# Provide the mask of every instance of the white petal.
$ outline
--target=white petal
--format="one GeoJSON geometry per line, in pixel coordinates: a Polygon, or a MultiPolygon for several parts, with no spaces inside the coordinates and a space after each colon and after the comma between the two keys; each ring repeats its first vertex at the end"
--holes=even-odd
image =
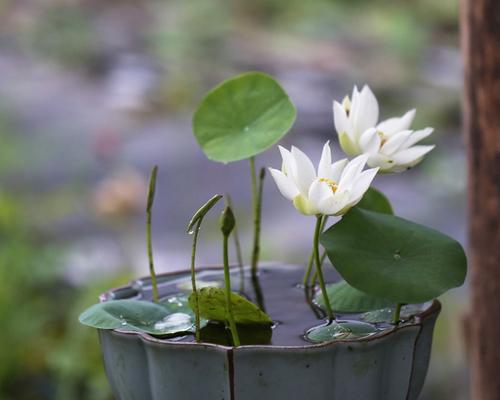
{"type": "Polygon", "coordinates": [[[383,154],[379,153],[375,153],[370,155],[367,162],[368,165],[373,168],[378,167],[380,168],[380,172],[391,172],[391,170],[394,166],[394,161],[387,156],[383,154]]]}
{"type": "Polygon", "coordinates": [[[304,195],[300,194],[294,198],[293,203],[297,210],[303,214],[306,215],[315,215],[320,213],[320,212],[304,195]]]}
{"type": "Polygon", "coordinates": [[[354,184],[350,194],[350,202],[352,206],[358,203],[361,199],[370,186],[379,169],[377,168],[372,168],[362,172],[354,184]]]}
{"type": "Polygon", "coordinates": [[[361,149],[363,153],[375,153],[379,151],[381,142],[380,136],[375,128],[370,128],[364,132],[361,136],[359,143],[361,149]]]}
{"type": "Polygon", "coordinates": [[[379,110],[378,103],[373,93],[367,85],[365,85],[358,97],[356,106],[355,108],[353,103],[352,118],[351,118],[356,139],[359,139],[362,133],[376,125],[378,120],[379,110]]]}
{"type": "Polygon", "coordinates": [[[360,154],[360,150],[358,146],[350,137],[347,133],[343,132],[343,133],[339,134],[339,142],[342,149],[347,155],[351,156],[355,156],[359,154],[360,154]]]}
{"type": "Polygon", "coordinates": [[[312,184],[309,191],[308,196],[309,200],[313,207],[321,211],[319,206],[330,197],[333,197],[333,192],[329,185],[325,182],[322,182],[316,179],[312,184]]]}
{"type": "Polygon", "coordinates": [[[434,129],[429,127],[424,129],[413,132],[405,142],[402,147],[403,148],[408,148],[412,146],[418,142],[431,135],[434,129]]]}
{"type": "Polygon", "coordinates": [[[331,172],[329,178],[330,179],[335,182],[339,182],[340,180],[341,175],[344,169],[348,162],[348,160],[347,159],[343,159],[336,162],[331,165],[331,172]]]}
{"type": "Polygon", "coordinates": [[[395,154],[393,157],[394,162],[398,165],[407,167],[411,167],[415,165],[428,153],[436,146],[430,145],[426,146],[422,145],[418,145],[401,151],[395,154]]]}
{"type": "Polygon", "coordinates": [[[341,175],[338,185],[337,192],[343,192],[350,189],[354,183],[356,179],[361,172],[365,165],[369,157],[369,154],[363,154],[350,161],[344,169],[341,175]]]}
{"type": "Polygon", "coordinates": [[[412,131],[406,130],[407,131],[402,131],[395,134],[388,139],[382,146],[379,152],[388,156],[392,155],[395,152],[403,145],[411,135],[412,131]]]}
{"type": "Polygon", "coordinates": [[[286,174],[290,177],[292,178],[294,177],[296,172],[296,168],[295,161],[290,151],[285,148],[281,146],[278,146],[282,159],[282,172],[286,174]]]}
{"type": "Polygon", "coordinates": [[[384,133],[385,136],[390,136],[401,131],[409,129],[414,118],[416,111],[417,110],[413,109],[404,114],[403,116],[399,117],[390,118],[378,124],[377,129],[378,130],[384,133]]]}
{"type": "Polygon", "coordinates": [[[334,123],[338,136],[345,132],[353,140],[352,133],[352,125],[344,109],[340,103],[334,101],[333,105],[333,109],[334,123]]]}
{"type": "Polygon", "coordinates": [[[331,150],[329,145],[329,141],[327,141],[324,146],[318,168],[318,176],[321,177],[330,179],[331,165],[331,150]]]}
{"type": "Polygon", "coordinates": [[[329,206],[329,211],[328,215],[342,215],[350,208],[349,203],[349,192],[340,193],[337,191],[333,199],[334,200],[329,200],[328,208],[329,206]]]}
{"type": "Polygon", "coordinates": [[[301,193],[305,196],[308,194],[309,188],[316,176],[315,168],[312,162],[306,154],[296,147],[292,145],[291,153],[295,161],[296,165],[296,174],[294,178],[296,184],[301,193]]]}
{"type": "Polygon", "coordinates": [[[292,179],[277,169],[269,168],[269,170],[281,194],[286,198],[291,201],[299,194],[299,191],[293,182],[292,179]]]}

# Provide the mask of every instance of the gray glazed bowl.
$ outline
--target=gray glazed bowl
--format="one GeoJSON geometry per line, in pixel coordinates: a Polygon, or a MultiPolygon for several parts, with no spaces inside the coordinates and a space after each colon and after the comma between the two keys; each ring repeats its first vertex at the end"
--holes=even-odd
{"type": "MultiPolygon", "coordinates": [[[[161,340],[146,334],[113,330],[99,330],[99,334],[107,376],[116,400],[292,400],[296,399],[335,400],[413,400],[418,398],[426,376],[430,355],[434,325],[442,306],[436,299],[425,311],[415,317],[414,322],[365,338],[299,346],[287,347],[270,345],[251,345],[234,348],[221,345],[161,340]]],[[[109,291],[101,296],[101,301],[138,296],[138,289],[132,285],[109,291]]],[[[161,275],[162,280],[172,279],[180,275],[175,273],[161,275]]]]}

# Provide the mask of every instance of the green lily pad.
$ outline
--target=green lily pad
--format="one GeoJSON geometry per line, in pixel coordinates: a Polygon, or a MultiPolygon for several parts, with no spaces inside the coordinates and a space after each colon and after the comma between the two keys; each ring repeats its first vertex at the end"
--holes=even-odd
{"type": "Polygon", "coordinates": [[[328,341],[366,337],[378,332],[377,328],[370,324],[358,321],[333,321],[332,323],[315,327],[311,329],[307,332],[306,337],[309,341],[316,343],[328,342],[328,341]]]}
{"type": "Polygon", "coordinates": [[[463,285],[466,273],[466,258],[462,246],[455,240],[434,230],[398,217],[366,210],[356,207],[346,214],[343,219],[322,234],[320,240],[331,261],[343,278],[353,287],[373,296],[387,299],[395,303],[422,303],[437,297],[451,288],[463,285]]]}
{"type": "Polygon", "coordinates": [[[126,299],[102,302],[91,306],[80,315],[79,320],[84,325],[99,329],[122,329],[148,333],[152,335],[161,336],[168,336],[184,332],[194,332],[194,318],[190,308],[187,306],[187,302],[182,308],[172,303],[167,307],[147,301],[126,299]]]}
{"type": "Polygon", "coordinates": [[[358,207],[372,211],[387,214],[394,214],[393,209],[391,204],[385,195],[377,189],[370,187],[365,193],[362,199],[357,205],[358,207]]]}
{"type": "MultiPolygon", "coordinates": [[[[366,312],[360,317],[364,321],[372,323],[392,323],[394,318],[395,308],[385,308],[383,309],[366,312]]],[[[416,315],[420,313],[425,309],[424,305],[412,305],[406,305],[401,308],[400,317],[401,320],[407,320],[416,315]]]]}
{"type": "MultiPolygon", "coordinates": [[[[226,309],[225,290],[220,288],[210,287],[208,288],[203,288],[198,291],[198,299],[200,314],[203,318],[213,321],[226,321],[226,309]]],[[[238,294],[231,292],[231,302],[234,319],[237,324],[271,324],[272,322],[269,316],[257,307],[257,306],[238,294]]],[[[194,309],[194,297],[192,292],[189,298],[189,303],[192,309],[194,309]]]]}
{"type": "Polygon", "coordinates": [[[172,295],[160,299],[159,304],[169,312],[172,313],[181,313],[192,314],[192,311],[189,305],[188,299],[188,295],[184,293],[181,293],[172,295]]]}
{"type": "MultiPolygon", "coordinates": [[[[335,312],[353,313],[381,309],[391,306],[393,303],[385,299],[369,295],[352,287],[345,280],[337,283],[327,285],[327,292],[332,308],[335,312]]],[[[322,294],[319,292],[314,300],[321,306],[325,307],[325,302],[322,294]]]]}
{"type": "Polygon", "coordinates": [[[350,331],[346,328],[334,321],[331,324],[318,326],[311,329],[306,333],[306,339],[312,342],[316,343],[320,343],[335,340],[341,339],[345,339],[350,335],[350,331]]]}
{"type": "Polygon", "coordinates": [[[228,79],[210,91],[200,104],[195,112],[193,120],[193,128],[194,134],[199,144],[209,159],[225,163],[249,158],[262,152],[278,142],[290,129],[295,119],[296,111],[283,88],[270,76],[259,72],[250,72],[228,79]]]}

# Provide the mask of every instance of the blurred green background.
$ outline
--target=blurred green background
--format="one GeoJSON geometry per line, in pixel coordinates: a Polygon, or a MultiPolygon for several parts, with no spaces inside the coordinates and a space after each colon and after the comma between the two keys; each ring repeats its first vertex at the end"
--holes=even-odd
{"type": "MultiPolygon", "coordinates": [[[[378,177],[375,184],[391,198],[398,214],[444,231],[465,244],[465,155],[460,130],[461,69],[457,23],[458,5],[456,0],[286,0],[162,0],[137,1],[114,0],[25,0],[0,2],[0,327],[0,400],[111,400],[102,365],[96,332],[77,324],[78,313],[96,300],[99,293],[147,272],[144,229],[145,186],[150,168],[157,163],[160,168],[154,224],[154,243],[158,271],[163,272],[188,266],[190,242],[183,229],[195,209],[215,192],[231,192],[235,204],[246,258],[250,247],[250,181],[247,163],[241,162],[225,166],[208,162],[191,135],[190,115],[205,91],[222,79],[247,70],[262,70],[277,76],[298,108],[297,123],[283,144],[295,144],[318,159],[322,143],[331,138],[336,156],[340,157],[332,121],[331,103],[351,91],[354,84],[370,84],[380,101],[383,119],[417,106],[416,127],[434,126],[437,149],[416,169],[403,174],[378,177]]],[[[429,375],[421,398],[425,400],[467,400],[468,384],[460,322],[467,299],[467,287],[452,291],[443,298],[444,310],[438,323],[429,375]]],[[[310,220],[297,214],[268,180],[264,192],[263,259],[303,263],[307,259],[313,227],[310,220]]],[[[220,262],[216,222],[207,220],[199,252],[200,263],[220,262]]],[[[279,154],[274,148],[258,158],[258,165],[279,165],[279,154]]]]}

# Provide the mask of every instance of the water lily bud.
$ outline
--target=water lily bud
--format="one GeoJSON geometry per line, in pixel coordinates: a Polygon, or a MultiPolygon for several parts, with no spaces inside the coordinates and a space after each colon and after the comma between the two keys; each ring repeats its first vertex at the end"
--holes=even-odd
{"type": "Polygon", "coordinates": [[[224,236],[229,236],[234,228],[235,226],[235,218],[233,213],[230,207],[226,207],[222,213],[220,219],[220,227],[222,232],[224,236]]]}
{"type": "Polygon", "coordinates": [[[156,188],[156,181],[157,177],[158,167],[159,166],[155,165],[152,170],[151,172],[149,184],[147,203],[147,212],[150,212],[152,208],[154,200],[156,188]]]}

